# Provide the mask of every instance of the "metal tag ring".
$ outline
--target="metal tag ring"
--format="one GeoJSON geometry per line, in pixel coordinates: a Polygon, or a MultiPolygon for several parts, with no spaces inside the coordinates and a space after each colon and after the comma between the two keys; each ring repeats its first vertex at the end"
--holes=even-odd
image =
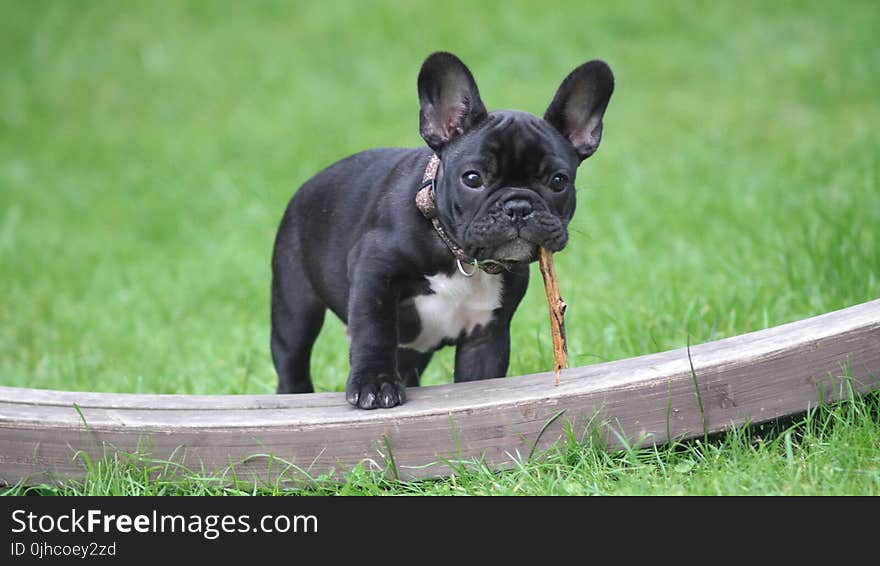
{"type": "Polygon", "coordinates": [[[464,268],[461,260],[457,258],[456,263],[459,271],[463,276],[467,277],[471,277],[474,275],[478,268],[477,260],[475,258],[473,262],[473,267],[472,271],[468,273],[464,268]]]}

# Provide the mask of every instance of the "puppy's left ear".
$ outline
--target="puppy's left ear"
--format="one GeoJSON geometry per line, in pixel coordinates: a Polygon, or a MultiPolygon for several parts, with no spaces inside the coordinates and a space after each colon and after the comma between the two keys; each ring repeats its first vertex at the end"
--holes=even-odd
{"type": "Polygon", "coordinates": [[[423,62],[418,78],[418,91],[420,106],[420,133],[430,147],[437,151],[453,139],[462,134],[484,119],[488,114],[481,99],[475,80],[466,65],[455,55],[445,52],[435,52],[423,62]]]}
{"type": "Polygon", "coordinates": [[[595,152],[600,143],[603,126],[603,117],[614,88],[614,78],[611,69],[604,61],[594,60],[583,64],[570,73],[561,84],[556,94],[545,113],[544,118],[572,143],[582,161],[595,152]]]}

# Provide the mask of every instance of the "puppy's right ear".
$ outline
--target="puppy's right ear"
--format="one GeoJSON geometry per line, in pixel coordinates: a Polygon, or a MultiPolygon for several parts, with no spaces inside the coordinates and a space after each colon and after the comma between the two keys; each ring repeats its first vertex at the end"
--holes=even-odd
{"type": "Polygon", "coordinates": [[[422,137],[433,150],[438,151],[451,140],[467,131],[484,119],[488,115],[480,96],[476,83],[470,71],[460,59],[451,53],[437,52],[429,56],[422,65],[418,78],[418,91],[420,106],[420,132],[422,137]]]}

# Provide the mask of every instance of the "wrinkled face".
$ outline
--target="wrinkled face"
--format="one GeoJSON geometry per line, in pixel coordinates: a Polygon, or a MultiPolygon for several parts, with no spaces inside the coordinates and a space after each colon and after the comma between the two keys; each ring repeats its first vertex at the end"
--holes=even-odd
{"type": "Polygon", "coordinates": [[[561,250],[568,241],[567,226],[575,211],[574,179],[580,160],[571,143],[546,121],[528,113],[513,111],[491,112],[478,126],[451,142],[441,153],[442,166],[437,191],[437,205],[441,219],[468,255],[479,260],[536,261],[539,245],[555,252],[561,250]]]}

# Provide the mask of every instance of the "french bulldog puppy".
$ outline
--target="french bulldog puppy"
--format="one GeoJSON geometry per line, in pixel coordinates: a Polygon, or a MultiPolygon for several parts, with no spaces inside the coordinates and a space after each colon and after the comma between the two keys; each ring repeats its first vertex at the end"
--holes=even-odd
{"type": "Polygon", "coordinates": [[[506,376],[509,361],[511,319],[527,288],[530,262],[537,260],[539,246],[558,252],[568,243],[567,227],[576,209],[575,179],[579,164],[598,149],[603,129],[603,117],[615,84],[609,65],[594,59],[576,68],[561,83],[543,118],[515,110],[486,111],[472,73],[457,56],[439,51],[426,58],[419,73],[420,132],[428,147],[372,149],[350,156],[317,173],[296,192],[283,215],[273,247],[271,304],[271,350],[278,377],[278,393],[313,392],[309,357],[328,308],[348,326],[350,367],[345,396],[348,402],[363,409],[390,408],[406,402],[405,385],[415,386],[436,349],[455,345],[455,382],[506,376]]]}

